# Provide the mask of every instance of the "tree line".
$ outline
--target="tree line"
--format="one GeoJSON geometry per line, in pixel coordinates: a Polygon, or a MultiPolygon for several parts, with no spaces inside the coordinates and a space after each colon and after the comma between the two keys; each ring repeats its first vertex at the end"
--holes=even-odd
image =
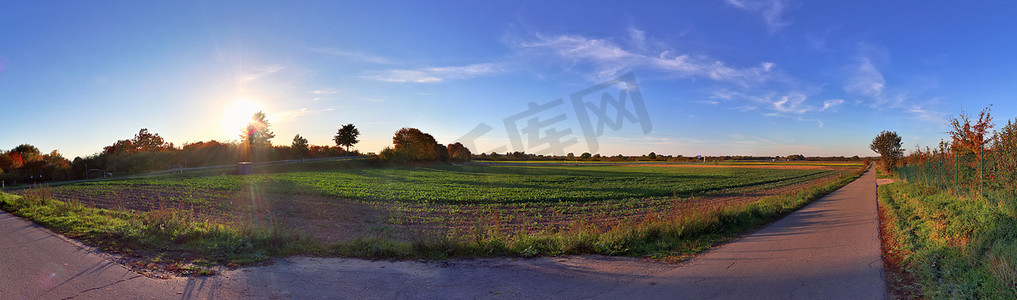
{"type": "MultiPolygon", "coordinates": [[[[158,134],[143,128],[132,138],[119,140],[103,148],[101,152],[68,160],[55,150],[48,154],[43,154],[34,146],[25,144],[8,151],[0,151],[0,181],[7,183],[35,183],[39,182],[84,179],[183,168],[228,165],[241,161],[267,161],[360,155],[359,151],[350,149],[359,142],[360,131],[354,124],[346,124],[338,128],[333,139],[335,145],[310,145],[307,139],[298,134],[294,136],[289,145],[273,145],[272,140],[276,137],[264,112],[260,111],[252,115],[251,121],[241,129],[238,141],[220,141],[214,140],[186,143],[180,146],[167,142],[158,134]]],[[[392,146],[385,147],[374,159],[395,163],[442,162],[467,162],[475,159],[496,161],[515,160],[624,161],[691,162],[704,159],[695,157],[660,155],[653,152],[638,156],[603,156],[599,154],[583,153],[579,155],[572,153],[562,156],[529,154],[524,152],[474,154],[459,142],[446,145],[438,143],[433,136],[416,128],[402,128],[394,133],[392,146]]],[[[783,156],[708,156],[709,161],[744,161],[813,160],[836,161],[859,160],[859,157],[808,157],[798,154],[783,156]]]]}
{"type": "Polygon", "coordinates": [[[359,142],[359,130],[352,124],[341,125],[333,139],[337,145],[310,145],[307,139],[297,134],[289,145],[273,145],[271,140],[276,137],[265,114],[260,111],[253,115],[251,120],[241,131],[238,141],[219,141],[213,140],[188,143],[178,146],[168,142],[158,134],[142,128],[133,138],[118,140],[95,154],[68,160],[55,150],[43,155],[38,148],[32,145],[24,144],[7,151],[0,150],[0,181],[7,185],[18,183],[36,183],[48,181],[74,180],[171,169],[235,164],[239,161],[265,161],[359,155],[359,151],[349,149],[359,142]]]}
{"type": "Polygon", "coordinates": [[[22,144],[8,151],[0,150],[0,180],[4,185],[8,185],[18,182],[40,182],[48,180],[64,180],[70,178],[71,161],[66,160],[56,149],[47,154],[43,154],[37,147],[27,144],[22,144]]]}
{"type": "MultiPolygon", "coordinates": [[[[548,155],[529,153],[522,151],[515,151],[502,154],[496,152],[475,154],[473,158],[477,160],[494,161],[595,161],[618,162],[634,162],[638,161],[655,162],[689,162],[704,161],[704,156],[665,155],[652,152],[647,154],[630,156],[619,154],[611,156],[585,152],[578,155],[571,153],[564,155],[548,155]]],[[[813,156],[807,157],[799,153],[785,156],[742,156],[738,155],[710,156],[705,157],[709,162],[726,161],[736,162],[741,161],[859,161],[864,159],[858,156],[813,156]]]]}
{"type": "MultiPolygon", "coordinates": [[[[884,131],[875,137],[870,145],[870,149],[880,154],[881,162],[884,171],[891,172],[894,168],[907,164],[919,165],[927,162],[947,159],[970,158],[968,166],[981,176],[985,175],[985,162],[989,156],[998,157],[1008,163],[1014,160],[1014,156],[1017,151],[1017,123],[1008,120],[1006,125],[998,130],[993,130],[995,126],[991,112],[991,106],[983,109],[976,118],[963,112],[949,120],[948,124],[951,129],[948,133],[950,140],[942,139],[935,148],[928,146],[922,147],[916,146],[915,150],[906,155],[903,146],[900,135],[892,131],[884,131]]],[[[1016,168],[1002,168],[1012,170],[1016,168]]]]}
{"type": "MultiPolygon", "coordinates": [[[[6,184],[85,179],[172,169],[225,165],[233,164],[239,161],[268,161],[360,155],[359,151],[352,149],[359,141],[360,131],[354,124],[345,124],[338,128],[333,139],[335,145],[313,145],[299,134],[295,135],[289,145],[273,145],[272,141],[276,136],[265,113],[260,111],[253,115],[249,123],[242,128],[237,141],[221,141],[213,140],[188,143],[178,146],[166,141],[159,134],[143,128],[132,138],[118,140],[95,154],[68,160],[55,150],[48,154],[43,154],[34,146],[25,144],[8,151],[0,151],[0,181],[6,184]]],[[[460,143],[439,144],[433,136],[415,128],[402,128],[395,133],[392,146],[384,148],[375,159],[395,163],[442,162],[465,162],[473,159],[473,153],[460,143]]]]}

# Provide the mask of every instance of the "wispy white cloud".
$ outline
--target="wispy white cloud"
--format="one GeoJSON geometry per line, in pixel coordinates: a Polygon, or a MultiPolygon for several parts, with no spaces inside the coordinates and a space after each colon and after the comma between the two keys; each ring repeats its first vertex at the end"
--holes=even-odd
{"type": "Polygon", "coordinates": [[[845,80],[843,88],[845,92],[861,97],[860,102],[867,103],[869,107],[881,110],[893,109],[909,113],[919,119],[935,123],[943,123],[946,114],[928,108],[921,104],[917,104],[912,93],[917,91],[898,88],[890,90],[883,74],[874,62],[875,59],[886,59],[886,50],[870,44],[860,43],[858,47],[858,53],[852,63],[846,67],[849,75],[845,80]]]}
{"type": "Polygon", "coordinates": [[[791,24],[791,21],[785,20],[784,15],[788,9],[787,1],[781,0],[725,0],[728,4],[736,8],[752,13],[760,15],[767,27],[768,32],[772,34],[791,24]]]}
{"type": "Polygon", "coordinates": [[[801,93],[793,92],[792,93],[772,99],[771,103],[773,110],[783,113],[802,114],[807,112],[816,110],[815,106],[806,105],[807,96],[801,93]]]}
{"type": "Polygon", "coordinates": [[[320,95],[329,95],[338,93],[338,90],[337,90],[333,88],[322,88],[324,89],[320,89],[314,90],[310,92],[311,94],[320,95]]]}
{"type": "Polygon", "coordinates": [[[711,99],[726,99],[722,101],[735,104],[732,109],[742,112],[758,111],[763,116],[796,120],[802,122],[815,122],[821,129],[825,124],[819,119],[810,117],[810,113],[822,111],[844,103],[843,99],[830,99],[823,101],[822,107],[812,103],[816,101],[810,101],[810,96],[808,92],[793,89],[785,93],[766,92],[761,94],[746,92],[733,91],[724,89],[713,92],[711,99]],[[744,105],[745,100],[755,104],[744,105]]]}
{"type": "Polygon", "coordinates": [[[394,60],[385,57],[367,54],[361,52],[347,51],[334,48],[316,48],[312,47],[307,49],[313,52],[337,56],[357,61],[379,64],[393,64],[394,60]]]}
{"type": "MultiPolygon", "coordinates": [[[[737,68],[729,66],[724,62],[700,55],[678,54],[671,50],[657,51],[629,49],[609,40],[572,35],[545,36],[538,34],[535,40],[519,42],[517,46],[521,49],[538,53],[547,52],[566,61],[571,66],[586,64],[592,65],[595,80],[613,77],[636,68],[648,68],[685,78],[705,78],[723,82],[731,82],[745,85],[764,82],[772,78],[775,64],[771,62],[761,62],[758,66],[746,68],[737,68]]],[[[637,44],[645,44],[645,36],[642,32],[633,29],[632,40],[637,44]]]]}
{"type": "Polygon", "coordinates": [[[283,111],[275,114],[275,122],[280,123],[285,123],[296,119],[303,116],[322,111],[311,111],[306,107],[299,109],[295,110],[283,111]]]}
{"type": "Polygon", "coordinates": [[[917,118],[934,123],[945,124],[947,114],[942,112],[935,111],[923,108],[921,105],[912,105],[906,110],[910,113],[914,114],[917,118]]]}
{"type": "Polygon", "coordinates": [[[722,99],[729,100],[738,95],[739,94],[734,92],[724,89],[720,90],[717,90],[712,92],[710,97],[714,99],[722,99]]]}
{"type": "Polygon", "coordinates": [[[249,82],[257,80],[278,72],[284,69],[282,65],[277,64],[273,65],[269,65],[264,67],[258,68],[239,76],[239,82],[249,82]]]}
{"type": "Polygon", "coordinates": [[[818,126],[818,127],[823,128],[824,126],[824,122],[822,122],[822,120],[814,118],[811,118],[797,117],[797,120],[801,122],[816,122],[818,126]]]}
{"type": "Polygon", "coordinates": [[[489,74],[500,72],[505,70],[498,64],[492,63],[482,63],[464,66],[437,67],[414,69],[404,69],[369,72],[362,77],[369,79],[390,82],[395,82],[434,83],[454,79],[466,79],[489,74]]]}
{"type": "Polygon", "coordinates": [[[783,94],[768,92],[760,95],[751,93],[738,92],[727,90],[720,90],[715,92],[711,98],[716,99],[726,99],[726,101],[749,101],[758,105],[740,105],[735,107],[735,109],[742,112],[753,111],[757,109],[761,106],[766,109],[763,116],[799,115],[823,110],[840,104],[844,101],[828,100],[823,103],[823,108],[809,103],[809,96],[806,92],[793,90],[783,94]]]}
{"type": "Polygon", "coordinates": [[[737,110],[741,112],[744,112],[753,111],[757,109],[757,106],[751,105],[744,105],[746,106],[741,106],[734,108],[737,110]]]}
{"type": "Polygon", "coordinates": [[[741,144],[774,144],[774,142],[768,139],[756,136],[749,136],[737,133],[730,136],[732,140],[731,141],[732,143],[741,144]]]}
{"type": "Polygon", "coordinates": [[[834,107],[844,103],[844,99],[831,99],[824,101],[823,107],[818,110],[822,111],[826,110],[826,109],[834,107]]]}
{"type": "Polygon", "coordinates": [[[287,110],[272,113],[273,118],[271,121],[275,124],[279,124],[288,123],[309,115],[314,115],[337,110],[333,107],[317,107],[319,108],[301,107],[303,108],[287,110]]]}
{"type": "Polygon", "coordinates": [[[633,46],[638,49],[646,49],[647,43],[645,31],[632,27],[628,28],[630,41],[633,46]]]}
{"type": "Polygon", "coordinates": [[[860,57],[856,59],[856,64],[850,68],[852,72],[846,81],[844,86],[844,90],[849,93],[876,98],[882,97],[886,82],[882,74],[873,64],[870,58],[866,57],[860,57]]]}
{"type": "MultiPolygon", "coordinates": [[[[743,155],[782,156],[790,154],[802,154],[807,156],[822,155],[830,155],[829,150],[819,146],[804,144],[794,140],[790,140],[777,136],[773,137],[749,135],[740,133],[713,135],[706,137],[681,136],[659,137],[629,137],[607,136],[602,138],[606,148],[612,148],[622,144],[628,147],[643,147],[647,152],[658,149],[671,149],[671,153],[694,156],[699,154],[718,155],[743,155]]],[[[606,149],[600,153],[616,153],[611,149],[606,149]]],[[[622,149],[617,152],[627,151],[622,149]]]]}

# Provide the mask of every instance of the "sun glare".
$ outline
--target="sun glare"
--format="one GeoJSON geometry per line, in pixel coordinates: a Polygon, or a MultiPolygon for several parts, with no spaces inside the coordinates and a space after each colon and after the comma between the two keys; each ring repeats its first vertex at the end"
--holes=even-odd
{"type": "Polygon", "coordinates": [[[258,111],[263,109],[261,105],[249,99],[241,98],[230,103],[223,107],[222,118],[222,129],[228,139],[236,139],[240,133],[242,128],[249,122],[252,115],[258,111]]]}

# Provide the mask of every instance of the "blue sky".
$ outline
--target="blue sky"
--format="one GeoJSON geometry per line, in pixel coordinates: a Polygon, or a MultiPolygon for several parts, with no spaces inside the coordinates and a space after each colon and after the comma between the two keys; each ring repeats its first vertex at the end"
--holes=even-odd
{"type": "MultiPolygon", "coordinates": [[[[950,2],[862,1],[732,1],[586,2],[579,4],[533,2],[322,2],[188,1],[0,2],[0,148],[7,149],[26,142],[48,151],[58,149],[68,157],[89,155],[146,127],[178,145],[203,140],[236,140],[245,118],[259,108],[266,112],[277,136],[274,144],[288,144],[298,132],[313,144],[328,144],[340,125],[353,122],[363,133],[357,149],[374,153],[390,143],[392,134],[401,127],[418,127],[445,144],[459,139],[475,128],[490,128],[472,142],[474,152],[521,150],[529,152],[587,152],[595,137],[597,152],[607,155],[656,153],[682,155],[873,155],[867,144],[882,130],[898,131],[908,149],[937,143],[948,130],[945,121],[963,110],[974,114],[991,103],[998,124],[1017,116],[1013,94],[1017,77],[1017,4],[1007,1],[950,2]],[[618,85],[603,90],[616,99],[628,94],[620,115],[616,106],[600,107],[606,116],[631,116],[589,120],[608,124],[599,132],[586,132],[570,96],[631,72],[639,89],[618,85]],[[506,119],[528,112],[530,103],[547,108],[521,119],[515,129],[528,129],[514,145],[506,119]],[[637,115],[630,91],[639,91],[647,117],[637,115]],[[550,138],[568,147],[551,148],[550,138]]],[[[594,93],[593,109],[602,103],[594,93]]]]}

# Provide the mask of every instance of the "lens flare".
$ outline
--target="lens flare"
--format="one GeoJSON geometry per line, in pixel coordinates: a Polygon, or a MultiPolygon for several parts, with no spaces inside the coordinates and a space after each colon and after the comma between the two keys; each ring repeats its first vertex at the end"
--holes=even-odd
{"type": "Polygon", "coordinates": [[[223,107],[221,123],[223,133],[230,139],[236,139],[241,134],[241,130],[246,126],[251,119],[252,115],[257,112],[264,109],[259,103],[247,98],[240,98],[228,104],[223,107]]]}

